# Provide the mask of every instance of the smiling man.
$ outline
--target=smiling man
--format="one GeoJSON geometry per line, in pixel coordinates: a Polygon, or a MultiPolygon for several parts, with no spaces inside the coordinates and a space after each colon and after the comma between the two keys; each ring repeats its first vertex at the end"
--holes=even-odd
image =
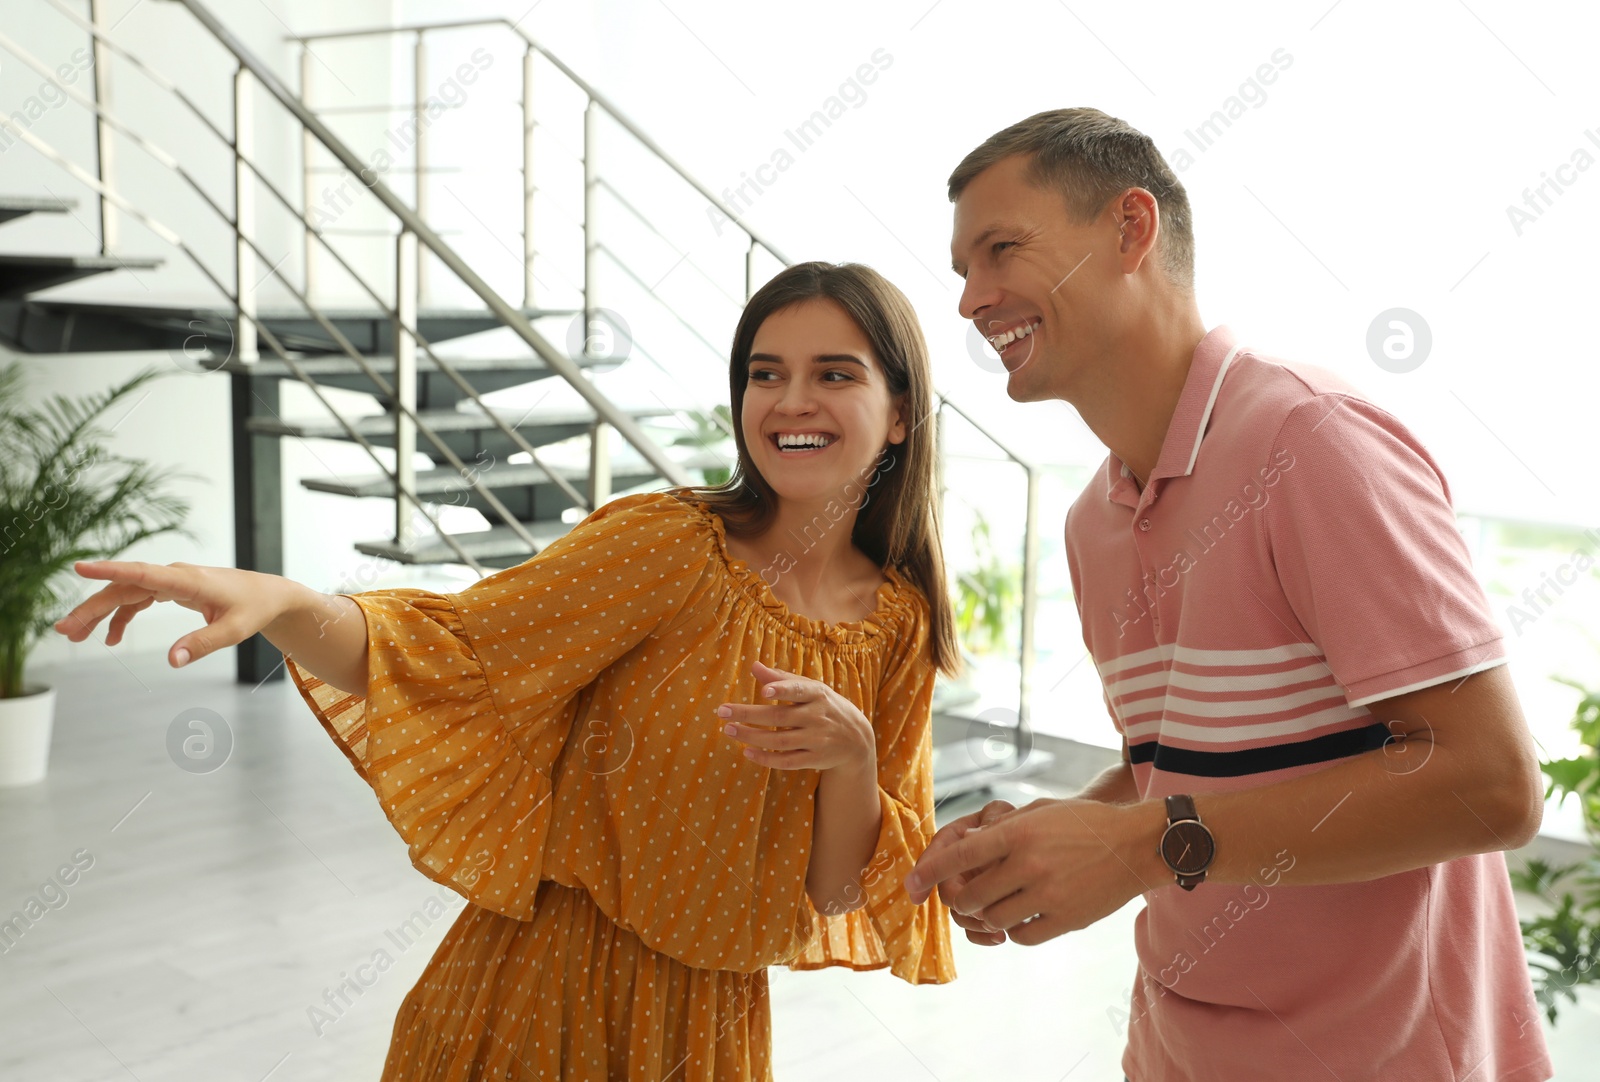
{"type": "Polygon", "coordinates": [[[1036,944],[1088,925],[1144,895],[1134,929],[1138,960],[1122,1069],[1135,1082],[1229,1082],[1330,1077],[1532,1082],[1552,1077],[1520,938],[1503,851],[1526,844],[1539,829],[1542,785],[1531,739],[1505,666],[1505,649],[1456,527],[1447,484],[1437,464],[1403,424],[1330,373],[1269,358],[1243,345],[1226,326],[1205,329],[1193,293],[1193,235],[1186,193],[1146,135],[1092,108],[1044,112],[993,135],[951,174],[953,269],[966,280],[960,307],[998,350],[1013,400],[1069,402],[1110,451],[1066,517],[1066,549],[1084,635],[1123,746],[1122,760],[1071,799],[1037,801],[1019,810],[1000,800],[941,829],[905,884],[915,901],[937,888],[973,942],[1036,944]]]}

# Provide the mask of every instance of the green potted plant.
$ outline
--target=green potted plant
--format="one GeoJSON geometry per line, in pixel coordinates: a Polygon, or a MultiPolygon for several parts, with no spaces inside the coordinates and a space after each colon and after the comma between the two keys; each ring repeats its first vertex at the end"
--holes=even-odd
{"type": "Polygon", "coordinates": [[[161,375],[160,369],[148,369],[112,389],[72,399],[58,394],[36,407],[23,402],[24,371],[19,360],[0,368],[0,786],[28,785],[45,777],[54,711],[54,688],[25,683],[26,660],[32,647],[69,609],[55,581],[78,560],[111,559],[143,539],[171,532],[194,536],[181,526],[190,505],[165,491],[167,481],[187,475],[153,469],[146,463],[112,453],[104,447],[111,434],[96,424],[106,411],[161,375]]]}
{"type": "Polygon", "coordinates": [[[1549,911],[1545,915],[1520,922],[1538,999],[1552,1025],[1556,1020],[1560,998],[1577,1003],[1576,987],[1600,982],[1600,689],[1589,688],[1576,681],[1558,677],[1559,681],[1576,688],[1583,694],[1571,723],[1582,744],[1577,756],[1540,763],[1549,783],[1546,796],[1557,796],[1562,801],[1574,795],[1579,802],[1591,848],[1586,856],[1558,867],[1538,858],[1528,860],[1525,868],[1511,875],[1515,886],[1540,898],[1549,911]]]}
{"type": "Polygon", "coordinates": [[[959,637],[966,648],[976,653],[998,652],[1007,648],[1014,614],[1020,603],[1022,568],[1001,558],[996,550],[988,521],[982,513],[974,510],[973,546],[978,562],[976,567],[958,572],[956,576],[955,619],[959,637]]]}

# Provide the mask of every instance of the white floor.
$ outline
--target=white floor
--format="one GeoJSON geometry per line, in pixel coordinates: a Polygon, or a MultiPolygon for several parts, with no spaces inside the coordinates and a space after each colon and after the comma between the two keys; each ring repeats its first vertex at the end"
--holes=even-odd
{"type": "MultiPolygon", "coordinates": [[[[60,689],[51,776],[38,786],[0,791],[0,920],[38,898],[45,912],[0,958],[0,1079],[82,1082],[132,1078],[144,1082],[360,1082],[377,1079],[394,1012],[462,903],[415,871],[372,796],[284,681],[253,689],[233,683],[231,657],[213,658],[174,673],[159,655],[121,654],[91,639],[71,662],[30,673],[60,689]],[[218,736],[231,733],[232,747],[222,764],[202,774],[181,769],[168,751],[169,729],[189,736],[189,711],[211,711],[218,736]],[[423,939],[405,946],[390,934],[419,912],[437,914],[423,939]],[[65,886],[58,869],[75,860],[84,870],[65,886]],[[347,981],[346,1005],[331,993],[347,981]]],[[[883,973],[771,971],[777,1075],[783,1082],[926,1079],[942,1082],[1051,1082],[1120,1079],[1121,1027],[1113,1018],[1135,971],[1130,929],[1137,902],[1095,927],[1037,948],[979,948],[958,937],[958,980],[947,986],[913,988],[883,973]]],[[[1589,995],[1550,1036],[1561,1079],[1591,1078],[1600,1049],[1600,997],[1589,995]]]]}

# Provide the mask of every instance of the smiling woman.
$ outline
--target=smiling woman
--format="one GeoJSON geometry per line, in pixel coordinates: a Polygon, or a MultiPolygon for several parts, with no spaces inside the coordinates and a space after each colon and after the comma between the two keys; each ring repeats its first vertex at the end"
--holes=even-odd
{"type": "Polygon", "coordinates": [[[927,347],[913,308],[903,293],[869,266],[812,262],[785,269],[752,297],[735,331],[729,374],[739,464],[724,486],[693,490],[694,497],[714,509],[727,524],[729,550],[763,571],[775,595],[793,607],[828,614],[859,615],[889,566],[897,566],[933,603],[930,634],[931,663],[953,673],[959,657],[943,566],[934,467],[936,451],[927,347]],[[850,572],[829,590],[826,586],[837,567],[850,572]]]}
{"type": "MultiPolygon", "coordinates": [[[[109,562],[76,565],[83,577],[111,580],[57,628],[80,642],[106,617],[114,644],[131,618],[156,601],[173,601],[204,615],[208,625],[173,644],[174,668],[260,633],[281,650],[303,700],[376,798],[421,873],[467,900],[400,1009],[393,1028],[383,1082],[463,1082],[494,1077],[651,1082],[667,1077],[770,1080],[769,967],[881,969],[915,985],[954,979],[948,911],[938,897],[913,902],[900,886],[933,835],[931,716],[934,679],[954,658],[935,509],[926,347],[904,297],[867,268],[809,263],[783,272],[749,302],[730,359],[740,469],[726,487],[633,494],[607,503],[531,559],[448,595],[410,588],[327,596],[283,578],[230,568],[109,562]],[[756,574],[752,559],[807,540],[777,580],[756,574]]],[[[386,949],[329,996],[344,1003],[376,980],[391,958],[386,949]]],[[[313,1014],[314,1029],[339,1015],[313,1014]]]]}

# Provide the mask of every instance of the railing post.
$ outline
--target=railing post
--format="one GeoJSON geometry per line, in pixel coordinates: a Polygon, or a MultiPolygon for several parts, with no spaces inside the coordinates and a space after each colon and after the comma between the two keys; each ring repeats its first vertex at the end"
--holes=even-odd
{"type": "MultiPolygon", "coordinates": [[[[415,207],[418,217],[425,222],[429,220],[428,145],[428,119],[426,115],[426,48],[424,31],[418,29],[413,54],[414,100],[414,121],[416,125],[414,148],[415,180],[415,207]]],[[[426,258],[420,256],[416,269],[416,294],[419,305],[426,288],[426,258]]]]}
{"type": "Polygon", "coordinates": [[[524,273],[523,290],[523,308],[533,309],[535,301],[534,259],[535,255],[533,224],[534,220],[534,65],[535,51],[530,44],[524,53],[522,72],[522,120],[523,132],[522,155],[523,211],[522,232],[524,273]]]}
{"type": "Polygon", "coordinates": [[[1018,743],[1016,747],[1019,758],[1022,753],[1021,738],[1024,728],[1030,724],[1032,675],[1035,661],[1035,615],[1037,606],[1039,543],[1038,517],[1039,489],[1039,471],[1034,465],[1025,466],[1027,482],[1023,552],[1019,672],[1018,743]]]}
{"type": "Polygon", "coordinates": [[[589,472],[589,487],[590,511],[610,500],[612,483],[609,437],[610,427],[600,418],[591,427],[591,438],[589,472]]]}
{"type": "MultiPolygon", "coordinates": [[[[112,132],[104,117],[112,108],[109,62],[111,54],[99,35],[108,33],[104,0],[90,0],[90,19],[95,32],[91,41],[94,70],[93,88],[95,101],[99,108],[96,114],[96,175],[106,192],[115,190],[112,132]]],[[[99,197],[100,249],[102,255],[108,254],[117,247],[118,225],[114,204],[103,194],[99,197]]]]}
{"type": "Polygon", "coordinates": [[[747,250],[745,262],[745,297],[747,302],[752,298],[755,290],[754,280],[755,274],[754,264],[755,262],[756,242],[752,236],[747,250]]]}
{"type": "Polygon", "coordinates": [[[398,545],[407,546],[415,541],[417,506],[412,495],[415,490],[414,454],[416,447],[416,427],[411,415],[416,407],[417,348],[416,343],[418,237],[410,230],[403,227],[397,236],[395,322],[393,330],[395,363],[393,384],[396,398],[395,429],[395,516],[395,540],[398,545]]]}
{"type": "Polygon", "coordinates": [[[233,90],[234,170],[234,222],[236,238],[236,259],[235,296],[238,312],[235,336],[236,354],[241,362],[252,363],[259,359],[257,327],[255,321],[257,310],[256,288],[258,284],[255,254],[247,238],[255,236],[255,193],[252,175],[246,163],[253,155],[253,85],[250,73],[241,62],[235,73],[233,90]]]}
{"type": "Polygon", "coordinates": [[[584,329],[585,355],[592,353],[589,346],[599,305],[597,295],[598,241],[596,226],[596,207],[598,200],[597,148],[599,120],[599,106],[591,99],[587,104],[584,117],[583,159],[584,171],[584,201],[583,228],[585,252],[583,285],[584,299],[584,329]]]}
{"type": "MultiPolygon", "coordinates": [[[[315,271],[316,251],[316,238],[313,226],[316,195],[314,189],[315,183],[313,167],[316,139],[309,128],[301,125],[302,161],[302,190],[305,225],[303,241],[304,291],[307,298],[314,301],[317,278],[315,271]]],[[[312,53],[307,43],[302,43],[299,65],[300,99],[310,109],[312,66],[312,53]]]]}

